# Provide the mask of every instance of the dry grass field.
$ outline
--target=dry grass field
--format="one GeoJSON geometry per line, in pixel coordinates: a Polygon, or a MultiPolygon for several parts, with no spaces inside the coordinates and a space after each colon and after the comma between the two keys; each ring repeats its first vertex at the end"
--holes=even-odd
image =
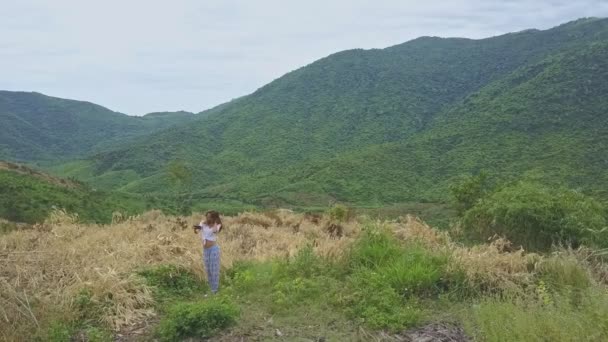
{"type": "MultiPolygon", "coordinates": [[[[69,320],[75,300],[83,290],[91,292],[95,301],[108,302],[102,315],[104,323],[116,330],[154,315],[152,291],[134,273],[149,266],[167,264],[183,266],[198,276],[201,281],[205,281],[200,238],[191,230],[191,225],[200,222],[202,214],[189,217],[168,217],[155,210],[137,217],[128,218],[116,217],[112,225],[78,224],[76,218],[58,211],[44,223],[31,228],[13,232],[0,237],[0,337],[11,341],[30,335],[51,319],[69,320]]],[[[292,256],[304,245],[313,242],[318,253],[329,256],[341,253],[359,232],[357,223],[344,224],[343,236],[338,240],[322,229],[327,223],[321,218],[310,218],[284,210],[269,214],[245,213],[236,217],[225,217],[226,229],[221,233],[222,268],[227,269],[237,260],[261,261],[292,256]]]]}
{"type": "MultiPolygon", "coordinates": [[[[220,235],[222,269],[227,272],[236,264],[247,262],[259,265],[270,262],[293,260],[305,246],[310,246],[320,261],[349,263],[348,258],[358,258],[356,253],[376,253],[379,259],[398,245],[404,248],[399,257],[409,260],[409,265],[421,265],[419,269],[398,270],[399,262],[376,266],[369,274],[382,275],[387,288],[401,282],[421,287],[403,303],[406,308],[413,304],[421,315],[417,322],[434,321],[434,316],[448,319],[466,328],[469,334],[480,340],[496,340],[487,332],[495,323],[487,320],[491,312],[504,312],[524,321],[531,316],[549,318],[571,307],[548,307],[563,297],[562,286],[581,288],[599,299],[591,309],[557,323],[570,330],[570,323],[578,327],[572,334],[587,329],[587,325],[574,320],[594,317],[599,326],[595,340],[608,336],[606,318],[598,315],[608,313],[608,303],[605,286],[607,272],[597,253],[587,250],[560,250],[552,254],[540,255],[512,249],[507,241],[498,239],[489,244],[466,246],[455,242],[447,232],[434,229],[411,216],[388,222],[358,218],[338,223],[325,216],[314,216],[279,210],[265,213],[243,213],[237,216],[224,218],[225,229],[220,235]],[[388,232],[390,241],[384,245],[374,239],[378,232],[388,232]],[[436,279],[427,279],[437,269],[441,272],[436,279]]],[[[140,216],[127,218],[116,215],[111,225],[80,224],[76,217],[57,211],[43,223],[0,236],[0,339],[10,341],[44,340],[55,322],[71,322],[80,320],[83,296],[96,307],[95,324],[115,334],[147,321],[157,322],[160,310],[153,289],[137,272],[163,265],[178,266],[193,274],[200,283],[205,283],[200,240],[190,227],[201,219],[201,214],[188,217],[170,217],[154,210],[140,216]]],[[[328,284],[336,284],[330,300],[348,307],[356,304],[346,291],[367,291],[356,277],[358,270],[328,284]]],[[[358,330],[359,336],[390,339],[381,323],[392,320],[390,311],[384,316],[381,305],[371,302],[364,307],[378,305],[378,322],[367,330],[358,330]]],[[[247,322],[240,322],[224,337],[251,336],[247,322]]],[[[229,290],[230,295],[242,301],[241,320],[247,321],[247,310],[254,299],[242,299],[235,290],[229,290]]],[[[521,335],[524,340],[533,340],[538,332],[528,326],[519,328],[529,335],[521,335]]],[[[313,288],[316,275],[297,275],[313,288]]],[[[344,316],[355,325],[366,326],[375,316],[360,321],[344,316]]],[[[559,336],[560,326],[547,326],[549,336],[559,336]]],[[[268,298],[276,298],[277,287],[269,289],[268,298]]],[[[271,333],[258,339],[279,338],[271,333]]],[[[578,298],[577,307],[586,303],[585,298],[578,298]]],[[[294,297],[302,294],[290,288],[294,297]]],[[[96,340],[89,336],[81,340],[96,340]]],[[[491,319],[510,319],[502,316],[491,319]]]]}

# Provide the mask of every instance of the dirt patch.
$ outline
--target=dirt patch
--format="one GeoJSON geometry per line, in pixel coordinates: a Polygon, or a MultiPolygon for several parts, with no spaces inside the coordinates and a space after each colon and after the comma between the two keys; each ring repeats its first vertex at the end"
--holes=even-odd
{"type": "Polygon", "coordinates": [[[123,327],[119,332],[115,334],[114,339],[115,342],[131,342],[148,341],[153,340],[154,329],[157,325],[160,320],[156,317],[151,319],[138,322],[138,323],[123,327]]]}
{"type": "Polygon", "coordinates": [[[444,323],[433,323],[415,329],[409,330],[399,335],[403,338],[402,341],[423,342],[467,342],[472,340],[464,333],[464,330],[460,327],[452,324],[444,323]]]}

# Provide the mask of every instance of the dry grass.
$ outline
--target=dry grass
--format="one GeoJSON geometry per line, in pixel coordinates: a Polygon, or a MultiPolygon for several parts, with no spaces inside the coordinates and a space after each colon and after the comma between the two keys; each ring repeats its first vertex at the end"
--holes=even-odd
{"type": "MultiPolygon", "coordinates": [[[[19,340],[29,336],[45,322],[58,318],[69,319],[75,305],[74,300],[83,289],[90,292],[94,301],[103,303],[103,323],[116,330],[154,315],[152,293],[134,273],[139,269],[158,264],[173,264],[185,267],[204,280],[204,271],[201,259],[201,242],[188,225],[184,228],[184,221],[193,224],[200,221],[202,215],[178,219],[165,216],[156,210],[137,217],[116,219],[112,225],[79,224],[75,218],[63,213],[55,213],[43,224],[29,230],[16,231],[0,237],[0,339],[19,340]]],[[[235,217],[224,217],[226,230],[221,233],[222,267],[227,269],[237,260],[263,260],[294,255],[302,246],[312,243],[317,253],[336,258],[357,235],[358,224],[345,224],[343,239],[332,238],[323,229],[325,222],[314,223],[297,214],[286,211],[277,211],[270,214],[245,213],[235,217]]]]}
{"type": "Polygon", "coordinates": [[[402,240],[421,243],[428,248],[445,252],[450,256],[448,267],[449,273],[463,272],[470,289],[478,289],[482,291],[501,291],[518,289],[531,284],[533,278],[544,258],[534,253],[526,253],[522,250],[512,250],[508,241],[499,238],[490,243],[468,247],[454,243],[447,232],[434,229],[413,216],[407,216],[402,224],[396,224],[395,235],[402,240]]]}
{"type": "MultiPolygon", "coordinates": [[[[201,220],[202,215],[178,218],[166,216],[156,210],[137,217],[128,218],[116,216],[110,225],[79,224],[77,218],[61,213],[53,213],[46,222],[31,229],[16,231],[0,236],[0,339],[12,341],[26,340],[52,320],[74,318],[77,296],[85,289],[96,303],[103,303],[102,323],[115,330],[140,322],[154,315],[152,292],[134,272],[147,267],[162,264],[182,265],[204,281],[204,271],[201,259],[201,242],[189,227],[201,220]]],[[[558,255],[542,256],[511,249],[507,241],[498,239],[489,244],[467,247],[454,242],[446,232],[434,229],[411,215],[394,222],[386,222],[397,238],[405,242],[416,242],[429,249],[449,255],[448,272],[461,272],[470,288],[488,292],[524,288],[532,284],[535,277],[553,261],[559,262],[566,256],[594,274],[598,282],[605,282],[608,272],[597,253],[587,250],[570,251],[564,250],[558,255]]],[[[356,220],[340,224],[340,236],[330,229],[332,223],[327,217],[298,214],[284,210],[261,213],[244,213],[238,216],[224,218],[226,229],[220,235],[223,268],[228,268],[240,260],[264,261],[274,258],[285,258],[295,255],[301,247],[312,244],[316,253],[331,258],[340,258],[359,234],[361,223],[356,220]]]]}

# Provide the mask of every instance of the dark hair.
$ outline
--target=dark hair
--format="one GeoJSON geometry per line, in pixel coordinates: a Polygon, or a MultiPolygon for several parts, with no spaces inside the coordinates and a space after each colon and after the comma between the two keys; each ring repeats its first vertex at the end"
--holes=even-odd
{"type": "Polygon", "coordinates": [[[207,219],[210,215],[210,217],[214,224],[219,224],[220,226],[220,230],[219,228],[218,232],[222,230],[225,227],[223,227],[219,212],[214,210],[211,210],[206,212],[205,216],[207,219]]]}

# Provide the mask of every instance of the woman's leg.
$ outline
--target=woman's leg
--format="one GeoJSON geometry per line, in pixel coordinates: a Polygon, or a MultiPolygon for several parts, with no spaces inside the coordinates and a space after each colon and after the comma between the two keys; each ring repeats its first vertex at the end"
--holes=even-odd
{"type": "Polygon", "coordinates": [[[212,266],[211,265],[211,250],[209,249],[204,249],[203,253],[204,255],[203,257],[206,274],[207,276],[208,284],[211,284],[211,275],[210,271],[212,266]]]}
{"type": "Polygon", "coordinates": [[[220,269],[220,250],[219,246],[218,246],[205,250],[205,264],[208,278],[208,282],[212,292],[215,293],[217,292],[219,287],[220,269]]]}

